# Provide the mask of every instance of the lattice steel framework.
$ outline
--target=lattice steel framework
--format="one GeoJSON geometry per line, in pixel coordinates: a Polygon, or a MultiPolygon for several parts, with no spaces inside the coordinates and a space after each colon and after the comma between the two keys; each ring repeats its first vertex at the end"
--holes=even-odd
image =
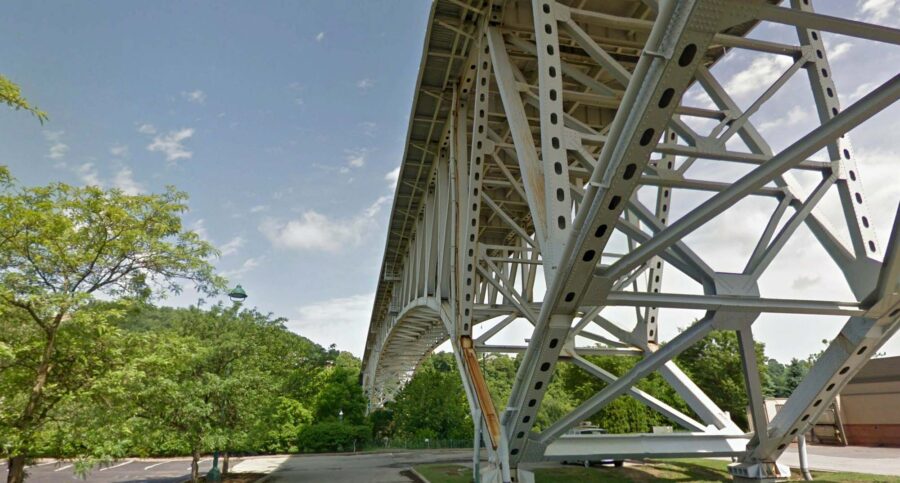
{"type": "Polygon", "coordinates": [[[436,0],[433,5],[364,359],[363,382],[373,408],[392,398],[430,351],[450,339],[474,416],[501,481],[527,479],[519,464],[542,459],[714,455],[738,457],[731,469],[736,478],[777,478],[785,471],[774,462],[797,433],[802,435],[852,376],[900,326],[900,232],[894,208],[874,214],[895,219],[886,250],[878,244],[846,133],[898,100],[900,85],[897,75],[847,107],[841,108],[821,33],[838,34],[874,42],[900,44],[899,30],[815,13],[810,1],[674,0],[514,0],[504,1],[436,0]],[[754,348],[753,323],[762,313],[845,316],[846,323],[772,422],[766,422],[754,348]],[[671,360],[715,328],[737,331],[754,433],[745,433],[671,360]],[[802,226],[822,251],[822,264],[836,265],[854,299],[849,301],[773,298],[760,279],[802,226]],[[740,217],[738,206],[759,199],[769,207],[751,251],[737,274],[718,271],[685,239],[723,217],[740,217]],[[669,435],[566,436],[567,431],[617,397],[627,393],[688,431],[669,435]],[[752,117],[803,70],[819,122],[810,132],[798,131],[787,147],[775,153],[752,117]],[[711,67],[731,51],[789,59],[788,68],[747,107],[741,107],[711,67]],[[570,362],[607,383],[605,388],[540,433],[532,427],[558,361],[570,362]],[[478,352],[523,353],[507,408],[494,408],[478,366],[478,352]],[[687,415],[635,387],[636,382],[656,370],[692,409],[687,415]],[[702,311],[706,314],[664,344],[659,339],[660,318],[674,309],[702,311]],[[627,374],[618,378],[583,357],[594,354],[643,356],[627,374]],[[488,341],[518,320],[527,320],[533,330],[525,345],[497,345],[488,341]],[[761,21],[786,26],[794,32],[790,42],[747,36],[761,21]],[[824,197],[835,196],[845,225],[835,229],[819,211],[824,197]],[[692,282],[679,293],[661,291],[663,271],[692,282]],[[709,105],[691,106],[682,99],[689,88],[704,93],[709,105]],[[490,319],[490,328],[475,337],[475,326],[490,319]]]}

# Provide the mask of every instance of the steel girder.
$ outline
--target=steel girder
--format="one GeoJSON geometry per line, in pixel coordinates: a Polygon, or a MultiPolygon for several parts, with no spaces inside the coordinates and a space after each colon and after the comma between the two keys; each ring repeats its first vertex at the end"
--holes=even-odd
{"type": "Polygon", "coordinates": [[[900,98],[900,81],[896,76],[842,110],[821,33],[833,33],[900,45],[900,30],[815,13],[809,1],[668,0],[639,2],[591,0],[513,0],[501,1],[436,0],[433,5],[364,359],[363,383],[373,408],[391,400],[429,353],[449,338],[477,426],[503,481],[514,480],[518,464],[545,458],[715,454],[739,457],[732,474],[745,478],[776,478],[784,471],[774,463],[791,439],[804,432],[850,378],[900,326],[898,215],[880,206],[875,216],[893,218],[893,233],[885,251],[879,245],[846,133],[900,98]],[[762,312],[850,318],[773,421],[764,419],[752,324],[762,312]],[[672,360],[713,329],[734,330],[738,337],[754,433],[744,433],[672,360]],[[800,229],[806,229],[844,278],[853,301],[767,297],[764,275],[800,229]],[[703,248],[688,239],[752,199],[769,202],[752,249],[740,273],[717,271],[703,248]],[[571,438],[565,433],[616,397],[628,394],[691,432],[676,437],[630,436],[571,438]],[[803,70],[819,124],[807,133],[799,132],[777,153],[751,119],[803,70]],[[558,361],[566,361],[607,383],[604,389],[540,432],[533,428],[558,361]],[[784,71],[743,108],[713,67],[727,51],[790,59],[784,71]],[[521,353],[521,363],[508,404],[498,417],[487,395],[474,351],[521,353]],[[683,413],[635,387],[637,381],[657,370],[691,408],[683,413]],[[699,310],[706,314],[668,342],[660,344],[659,325],[670,310],[699,310]],[[618,378],[586,359],[592,354],[642,357],[632,370],[618,378]],[[786,42],[746,36],[760,21],[788,25],[796,31],[796,41],[786,42]],[[488,341],[518,322],[526,321],[533,329],[525,344],[493,344],[488,341]],[[837,198],[845,230],[833,228],[819,203],[829,195],[837,198]],[[695,284],[693,291],[664,293],[661,275],[665,272],[695,284]],[[693,107],[682,99],[689,88],[702,92],[710,104],[693,107]],[[490,327],[476,336],[475,325],[490,320],[490,327]]]}

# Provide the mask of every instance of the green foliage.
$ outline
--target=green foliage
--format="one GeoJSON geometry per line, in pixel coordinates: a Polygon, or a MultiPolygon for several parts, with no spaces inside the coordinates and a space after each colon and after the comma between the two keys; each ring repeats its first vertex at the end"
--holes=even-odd
{"type": "Polygon", "coordinates": [[[327,421],[308,426],[301,431],[297,443],[302,452],[336,452],[351,451],[355,448],[361,448],[371,437],[371,427],[366,425],[357,425],[332,421],[327,421]]]}
{"type": "Polygon", "coordinates": [[[519,358],[514,358],[499,354],[484,354],[481,358],[480,364],[484,378],[489,388],[495,408],[504,408],[512,391],[512,387],[519,365],[519,358]]]}
{"type": "Polygon", "coordinates": [[[389,438],[393,435],[395,430],[394,425],[394,417],[391,403],[386,403],[385,407],[374,410],[369,415],[369,421],[372,427],[373,438],[377,441],[381,440],[384,438],[389,438]]]}
{"type": "Polygon", "coordinates": [[[99,437],[92,422],[102,417],[103,400],[96,398],[97,381],[120,366],[129,341],[119,330],[109,324],[109,319],[115,317],[119,310],[109,304],[93,303],[74,313],[53,332],[54,350],[45,358],[50,369],[45,375],[40,398],[36,403],[31,392],[36,382],[36,371],[42,367],[47,347],[47,334],[25,317],[21,311],[0,307],[0,344],[10,347],[7,363],[0,365],[0,403],[0,452],[13,453],[18,450],[45,452],[62,455],[90,454],[100,456],[121,452],[121,447],[112,441],[106,441],[103,448],[95,445],[89,450],[85,450],[87,441],[99,437]],[[23,414],[30,406],[41,409],[29,419],[23,419],[23,414]],[[78,441],[71,440],[75,432],[79,432],[78,441]],[[80,411],[70,411],[77,406],[80,411]]]}
{"type": "Polygon", "coordinates": [[[0,74],[0,103],[4,103],[15,110],[25,110],[33,114],[39,121],[42,125],[48,118],[47,113],[28,103],[21,93],[20,87],[4,76],[0,74]]]}
{"type": "Polygon", "coordinates": [[[473,427],[459,374],[450,354],[437,354],[426,360],[400,393],[391,407],[395,426],[394,436],[402,438],[431,439],[472,439],[473,427]]]}
{"type": "Polygon", "coordinates": [[[337,355],[332,365],[321,372],[316,377],[316,386],[320,388],[314,402],[314,414],[317,421],[338,420],[343,411],[343,420],[350,424],[360,424],[364,423],[367,403],[359,382],[360,361],[348,353],[344,352],[337,355]]]}
{"type": "MultiPolygon", "coordinates": [[[[745,389],[738,339],[735,331],[715,330],[676,357],[676,362],[707,395],[722,409],[729,412],[734,422],[744,429],[748,429],[747,408],[749,403],[745,389]]],[[[757,342],[755,346],[757,363],[761,383],[763,387],[770,385],[767,376],[763,344],[757,342]]]]}
{"type": "Polygon", "coordinates": [[[3,352],[5,362],[0,377],[0,391],[4,396],[0,413],[0,456],[10,456],[10,481],[22,481],[26,457],[59,439],[60,429],[54,437],[44,436],[49,422],[63,429],[74,417],[67,403],[80,400],[93,391],[95,383],[122,363],[122,345],[131,343],[110,324],[132,300],[152,297],[151,285],[167,291],[179,291],[181,279],[191,280],[202,290],[210,292],[222,284],[207,260],[215,251],[213,247],[182,227],[180,215],[187,209],[185,195],[172,189],[163,194],[131,196],[116,190],[105,191],[95,187],[79,188],[60,183],[23,189],[10,182],[0,183],[0,306],[7,329],[3,331],[3,346],[14,348],[3,352]],[[99,303],[98,299],[118,299],[117,304],[99,303]]]}
{"type": "Polygon", "coordinates": [[[774,359],[769,359],[766,364],[769,377],[769,384],[766,391],[768,396],[783,398],[789,397],[790,395],[809,371],[814,361],[811,355],[810,359],[804,360],[794,358],[786,365],[781,363],[774,359]]]}
{"type": "Polygon", "coordinates": [[[197,308],[175,309],[146,306],[127,317],[121,324],[144,335],[150,344],[145,348],[136,348],[129,371],[121,375],[123,384],[127,385],[127,399],[119,404],[134,404],[134,417],[126,423],[138,427],[147,438],[139,444],[148,451],[158,448],[170,448],[174,452],[223,450],[234,451],[296,451],[295,443],[300,430],[313,421],[312,411],[303,402],[284,395],[289,373],[315,350],[323,350],[285,329],[281,320],[252,310],[215,306],[206,312],[197,308]]]}
{"type": "MultiPolygon", "coordinates": [[[[650,432],[654,426],[675,424],[657,412],[652,410],[630,396],[625,395],[615,399],[589,418],[591,423],[612,433],[650,432]]],[[[569,364],[558,365],[561,379],[566,390],[579,404],[591,397],[604,388],[606,384],[577,367],[569,364]]],[[[656,372],[639,381],[637,385],[640,389],[682,411],[687,411],[686,405],[656,372]]],[[[636,364],[640,359],[633,357],[611,356],[592,356],[585,358],[595,365],[617,376],[622,376],[636,364]]]]}
{"type": "Polygon", "coordinates": [[[265,428],[265,433],[261,439],[264,443],[261,449],[267,452],[278,453],[295,453],[299,451],[297,444],[301,431],[313,422],[312,412],[304,406],[302,402],[280,395],[265,413],[262,427],[265,428]]]}

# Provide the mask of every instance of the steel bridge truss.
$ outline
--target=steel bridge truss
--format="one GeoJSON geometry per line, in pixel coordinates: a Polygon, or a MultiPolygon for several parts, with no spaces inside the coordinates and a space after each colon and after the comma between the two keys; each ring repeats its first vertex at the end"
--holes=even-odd
{"type": "Polygon", "coordinates": [[[774,462],[793,438],[804,433],[856,372],[900,326],[900,232],[894,209],[876,214],[895,219],[886,249],[878,244],[847,133],[899,99],[900,81],[896,75],[849,106],[841,108],[822,35],[838,34],[874,42],[900,44],[899,30],[815,13],[809,0],[778,2],[727,0],[600,1],[511,0],[504,2],[438,0],[434,3],[364,359],[363,382],[373,409],[391,399],[430,352],[450,339],[475,421],[501,481],[524,481],[519,465],[536,460],[714,455],[738,457],[730,472],[737,478],[778,478],[786,471],[774,462]],[[846,322],[773,421],[766,420],[754,346],[753,324],[762,313],[844,317],[846,322]],[[736,331],[754,431],[746,434],[672,360],[716,328],[736,331]],[[775,259],[802,231],[844,279],[853,301],[773,298],[763,282],[775,259]],[[569,436],[566,432],[623,394],[634,397],[687,431],[668,435],[569,436]],[[788,83],[803,78],[819,122],[776,152],[752,118],[788,83]],[[540,432],[533,425],[559,361],[568,362],[607,383],[602,390],[540,432]],[[714,270],[702,244],[689,243],[691,235],[709,228],[749,224],[738,209],[750,203],[768,207],[749,254],[719,246],[745,267],[733,274],[714,270]],[[731,52],[788,60],[786,69],[747,106],[741,106],[712,66],[731,52]],[[476,357],[485,352],[521,353],[521,362],[507,406],[495,409],[476,357]],[[692,409],[688,415],[636,388],[637,381],[657,371],[692,409]],[[662,316],[689,309],[705,315],[663,344],[658,336],[662,316]],[[586,359],[590,355],[641,356],[640,362],[619,378],[586,359]],[[491,340],[524,319],[532,333],[523,344],[491,344],[491,340]],[[793,34],[790,42],[746,36],[759,23],[785,26],[793,34]],[[828,196],[837,200],[844,225],[837,228],[822,213],[820,202],[828,196]],[[685,286],[676,292],[663,292],[663,271],[685,286]],[[690,89],[708,98],[707,104],[690,106],[684,94],[690,89]]]}

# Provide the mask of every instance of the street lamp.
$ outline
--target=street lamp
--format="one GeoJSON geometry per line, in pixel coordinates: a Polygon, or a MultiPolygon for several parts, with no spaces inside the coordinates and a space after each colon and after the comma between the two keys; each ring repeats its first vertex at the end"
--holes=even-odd
{"type": "MultiPolygon", "coordinates": [[[[207,481],[221,481],[221,473],[218,467],[219,453],[218,449],[214,451],[213,461],[213,465],[209,472],[207,473],[206,478],[207,481]]],[[[228,296],[235,304],[239,304],[245,300],[248,296],[244,289],[240,285],[236,285],[228,294],[228,296]]]]}
{"type": "Polygon", "coordinates": [[[342,424],[343,418],[344,412],[343,414],[342,408],[339,412],[339,420],[342,424]]]}
{"type": "Polygon", "coordinates": [[[244,289],[240,285],[236,285],[228,294],[228,296],[232,301],[237,303],[242,302],[248,296],[244,289]]]}

